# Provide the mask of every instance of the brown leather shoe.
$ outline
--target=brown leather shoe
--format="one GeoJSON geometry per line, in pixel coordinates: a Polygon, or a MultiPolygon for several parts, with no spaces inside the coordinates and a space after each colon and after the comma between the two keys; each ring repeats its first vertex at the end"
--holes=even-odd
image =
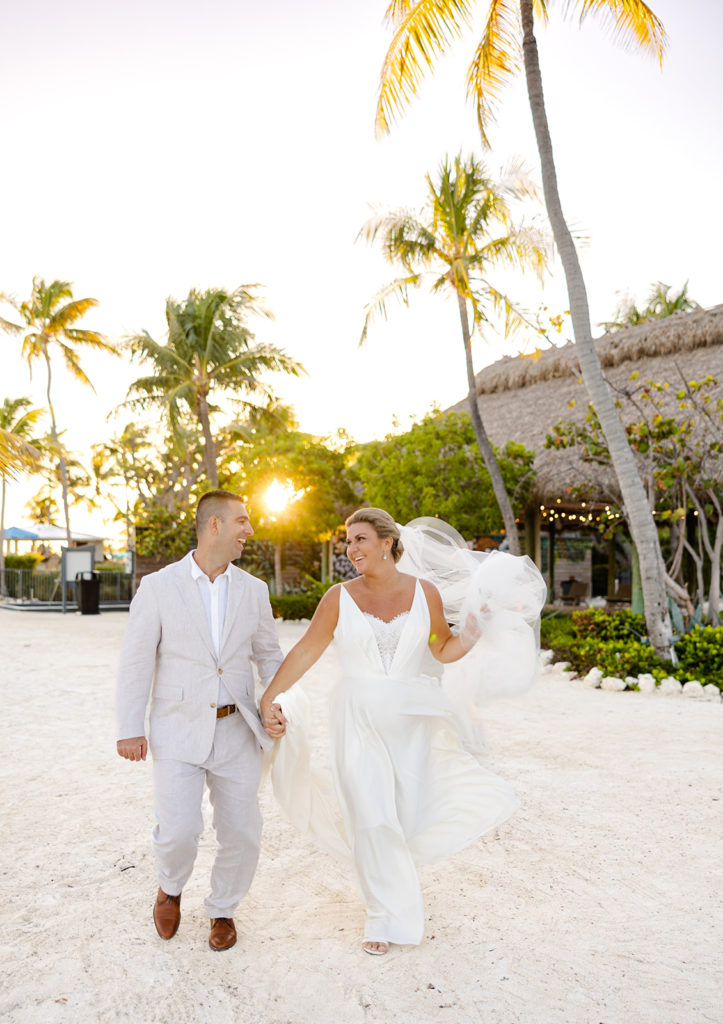
{"type": "Polygon", "coordinates": [[[153,909],[153,919],[158,933],[160,937],[167,940],[172,938],[177,932],[181,917],[180,906],[181,894],[174,896],[168,895],[159,887],[156,902],[153,909]]]}
{"type": "Polygon", "coordinates": [[[232,918],[217,918],[210,921],[211,926],[209,938],[209,945],[213,950],[218,951],[230,949],[237,942],[237,935],[235,926],[232,918]]]}

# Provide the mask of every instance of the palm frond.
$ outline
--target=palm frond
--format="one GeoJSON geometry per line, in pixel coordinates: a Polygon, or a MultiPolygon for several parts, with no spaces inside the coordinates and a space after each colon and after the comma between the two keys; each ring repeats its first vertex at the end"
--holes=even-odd
{"type": "Polygon", "coordinates": [[[394,21],[397,27],[382,68],[376,118],[376,131],[380,136],[388,133],[395,118],[415,95],[425,73],[433,68],[438,58],[447,52],[452,42],[462,36],[472,23],[473,0],[417,0],[415,4],[403,3],[391,4],[394,11],[394,21]]]}
{"type": "Polygon", "coordinates": [[[396,279],[385,286],[372,298],[365,308],[365,316],[363,329],[358,344],[359,348],[365,343],[370,325],[375,317],[381,315],[386,321],[387,317],[387,299],[394,297],[407,307],[409,303],[409,288],[418,287],[421,281],[421,274],[412,274],[406,277],[396,279]]]}
{"type": "Polygon", "coordinates": [[[622,42],[623,46],[628,49],[639,49],[657,57],[661,64],[667,44],[667,38],[663,24],[643,0],[566,0],[565,13],[571,13],[574,9],[578,10],[580,24],[590,15],[600,18],[607,29],[622,42]]]}
{"type": "Polygon", "coordinates": [[[467,96],[475,104],[478,124],[483,144],[490,146],[486,128],[494,118],[500,96],[509,78],[521,70],[521,35],[518,4],[510,0],[492,0],[484,32],[467,73],[467,96]]]}

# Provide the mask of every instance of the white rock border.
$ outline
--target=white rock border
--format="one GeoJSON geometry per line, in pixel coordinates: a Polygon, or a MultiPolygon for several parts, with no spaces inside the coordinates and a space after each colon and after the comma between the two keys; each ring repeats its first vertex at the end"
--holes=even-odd
{"type": "Polygon", "coordinates": [[[714,683],[703,685],[699,680],[691,680],[683,683],[673,676],[664,677],[658,684],[652,674],[644,673],[637,676],[629,676],[624,679],[604,675],[600,668],[594,667],[584,677],[579,677],[569,668],[569,662],[553,662],[553,654],[551,650],[544,649],[539,651],[539,675],[546,675],[554,673],[566,676],[568,680],[573,680],[580,685],[594,689],[598,688],[608,692],[625,692],[636,691],[645,695],[682,696],[694,700],[720,704],[723,699],[723,693],[714,683]]]}

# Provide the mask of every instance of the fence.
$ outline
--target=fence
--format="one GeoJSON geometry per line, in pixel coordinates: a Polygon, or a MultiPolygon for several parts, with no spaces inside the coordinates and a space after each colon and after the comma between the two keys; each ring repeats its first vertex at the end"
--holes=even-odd
{"type": "MultiPolygon", "coordinates": [[[[0,574],[0,600],[15,604],[38,606],[42,605],[59,604],[62,599],[62,593],[60,573],[36,572],[29,569],[5,569],[0,574]]],[[[133,595],[133,576],[127,573],[103,571],[98,574],[100,578],[100,605],[120,604],[129,603],[133,595]]],[[[75,581],[66,584],[66,601],[70,604],[77,604],[75,581]]]]}

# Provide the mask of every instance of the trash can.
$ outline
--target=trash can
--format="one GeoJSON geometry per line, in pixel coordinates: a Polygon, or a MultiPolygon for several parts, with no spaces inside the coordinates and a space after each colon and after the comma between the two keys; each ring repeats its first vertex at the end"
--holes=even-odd
{"type": "Polygon", "coordinates": [[[100,574],[92,571],[78,572],[75,577],[77,593],[77,603],[81,614],[99,614],[100,580],[100,574]]]}

